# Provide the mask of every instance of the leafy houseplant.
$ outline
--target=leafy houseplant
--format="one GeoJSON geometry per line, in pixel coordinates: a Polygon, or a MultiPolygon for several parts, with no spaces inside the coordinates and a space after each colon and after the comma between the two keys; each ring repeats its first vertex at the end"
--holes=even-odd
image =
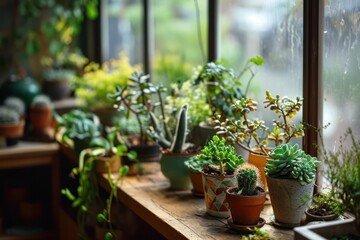
{"type": "Polygon", "coordinates": [[[234,187],[236,182],[235,173],[236,169],[242,164],[244,163],[242,156],[237,154],[233,146],[231,145],[226,145],[225,139],[221,139],[215,135],[201,151],[197,158],[209,162],[207,166],[202,169],[202,175],[204,186],[205,199],[207,211],[208,214],[218,217],[227,217],[230,215],[227,202],[225,197],[226,195],[225,191],[226,187],[234,187]]]}
{"type": "Polygon", "coordinates": [[[269,192],[275,216],[275,222],[282,224],[286,224],[290,226],[294,226],[299,225],[304,212],[310,205],[317,166],[319,165],[319,161],[316,158],[306,154],[301,150],[297,144],[293,145],[288,143],[275,147],[268,155],[273,159],[268,159],[265,169],[269,190],[269,192]]]}
{"type": "Polygon", "coordinates": [[[128,171],[128,165],[121,166],[118,164],[116,169],[111,168],[111,162],[120,162],[120,157],[127,155],[131,159],[136,159],[136,153],[128,151],[126,145],[114,145],[115,136],[117,132],[116,128],[108,131],[107,138],[94,138],[91,144],[97,147],[84,149],[80,154],[78,167],[73,169],[72,173],[79,176],[79,185],[76,196],[68,189],[62,189],[62,193],[70,200],[72,201],[72,206],[78,208],[78,221],[80,228],[80,236],[84,237],[86,234],[84,229],[86,216],[89,212],[89,206],[90,204],[99,200],[98,186],[96,174],[96,166],[99,161],[105,161],[105,167],[101,168],[106,170],[108,182],[110,189],[110,193],[108,198],[105,202],[105,207],[101,212],[97,214],[97,219],[98,223],[108,228],[109,230],[104,237],[107,239],[113,239],[109,237],[116,237],[115,230],[113,227],[111,211],[117,192],[117,188],[128,171]],[[119,173],[113,178],[110,174],[115,173],[119,173]]]}
{"type": "Polygon", "coordinates": [[[255,77],[254,66],[260,66],[264,63],[264,59],[259,56],[257,56],[248,60],[245,66],[239,74],[236,76],[232,69],[229,69],[220,64],[221,63],[210,62],[204,65],[197,78],[195,79],[194,84],[197,85],[202,82],[206,83],[207,87],[207,93],[208,103],[210,104],[213,116],[216,115],[220,115],[223,120],[232,116],[233,116],[233,112],[231,110],[231,105],[235,103],[236,100],[247,96],[247,93],[252,80],[255,77]],[[246,86],[245,91],[240,90],[243,83],[242,84],[241,79],[250,71],[250,76],[246,86]]]}
{"type": "Polygon", "coordinates": [[[261,188],[257,186],[259,172],[253,169],[246,169],[240,169],[236,176],[237,182],[237,187],[231,187],[226,190],[226,198],[229,204],[229,208],[231,213],[233,223],[239,225],[257,225],[259,221],[259,217],[264,205],[266,199],[266,195],[265,191],[261,188]]]}
{"type": "Polygon", "coordinates": [[[61,116],[55,113],[54,115],[57,123],[56,122],[55,134],[59,133],[61,129],[63,130],[61,133],[61,143],[65,145],[69,146],[74,149],[76,155],[79,156],[81,151],[89,146],[92,139],[101,135],[101,125],[98,118],[95,114],[81,111],[82,110],[73,110],[66,113],[61,116]]]}
{"type": "Polygon", "coordinates": [[[292,122],[292,118],[300,111],[302,104],[302,99],[298,97],[295,99],[291,99],[287,97],[272,96],[269,91],[266,91],[266,97],[264,101],[266,107],[279,116],[273,120],[273,129],[271,132],[263,120],[251,119],[250,113],[257,111],[257,102],[249,98],[242,98],[241,100],[237,100],[232,107],[232,110],[239,118],[235,120],[229,118],[222,122],[220,117],[215,121],[217,125],[218,134],[224,134],[229,141],[238,145],[242,148],[249,152],[249,163],[256,165],[260,169],[261,178],[264,184],[264,189],[267,189],[267,184],[264,171],[266,160],[269,156],[269,150],[268,146],[270,141],[272,141],[276,147],[283,143],[287,143],[294,138],[300,138],[304,136],[304,128],[302,124],[297,125],[292,122]]]}

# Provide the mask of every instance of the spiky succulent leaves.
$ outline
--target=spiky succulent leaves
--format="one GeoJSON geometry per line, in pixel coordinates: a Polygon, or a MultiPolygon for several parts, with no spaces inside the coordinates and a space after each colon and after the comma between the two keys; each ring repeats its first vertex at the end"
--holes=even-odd
{"type": "Polygon", "coordinates": [[[305,154],[303,150],[299,149],[298,144],[292,145],[288,143],[277,147],[268,154],[273,159],[268,159],[267,163],[265,167],[265,173],[269,176],[275,178],[281,178],[294,179],[300,181],[300,184],[303,185],[310,183],[313,181],[316,175],[316,169],[319,164],[319,162],[316,158],[309,155],[305,154]]]}
{"type": "Polygon", "coordinates": [[[181,107],[180,113],[179,111],[179,116],[177,120],[177,124],[175,133],[173,141],[171,148],[171,152],[175,153],[179,153],[183,151],[183,147],[185,143],[186,136],[187,130],[187,116],[188,106],[189,105],[185,104],[181,107]]]}
{"type": "Polygon", "coordinates": [[[202,150],[200,155],[197,155],[199,159],[207,161],[212,165],[216,166],[217,169],[221,175],[224,175],[226,171],[228,174],[232,174],[236,170],[238,166],[244,162],[242,156],[237,154],[233,146],[231,145],[226,145],[226,141],[224,138],[220,139],[216,134],[207,144],[202,150]]]}
{"type": "Polygon", "coordinates": [[[171,148],[171,144],[170,139],[168,139],[164,136],[163,129],[160,125],[157,119],[157,118],[153,112],[150,112],[149,115],[150,122],[150,126],[152,126],[147,129],[147,135],[161,146],[162,148],[167,149],[171,148]]]}
{"type": "Polygon", "coordinates": [[[12,109],[2,106],[0,106],[0,123],[19,123],[20,121],[20,116],[18,112],[12,109]]]}
{"type": "Polygon", "coordinates": [[[185,166],[190,170],[193,172],[198,173],[200,173],[202,169],[206,166],[210,164],[210,162],[206,160],[202,159],[197,156],[193,156],[195,157],[191,157],[190,159],[185,161],[185,166]]]}
{"type": "Polygon", "coordinates": [[[245,196],[256,195],[257,193],[256,185],[257,183],[257,178],[256,171],[252,169],[240,169],[236,177],[239,191],[238,194],[241,195],[247,195],[245,196]]]}

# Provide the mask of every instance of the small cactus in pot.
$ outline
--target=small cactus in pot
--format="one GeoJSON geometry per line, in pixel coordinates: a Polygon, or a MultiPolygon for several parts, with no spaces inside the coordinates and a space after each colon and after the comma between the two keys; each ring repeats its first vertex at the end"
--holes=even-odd
{"type": "Polygon", "coordinates": [[[15,110],[19,115],[20,117],[24,117],[25,113],[25,104],[20,98],[11,96],[9,97],[7,97],[4,101],[4,106],[11,109],[15,110]]]}
{"type": "Polygon", "coordinates": [[[266,198],[266,193],[262,188],[258,186],[259,172],[256,167],[251,167],[249,168],[243,168],[239,169],[236,175],[237,187],[231,187],[226,190],[226,198],[229,204],[229,208],[231,213],[231,217],[228,221],[229,225],[232,226],[232,224],[249,225],[257,225],[260,220],[260,214],[263,208],[266,198]]]}
{"type": "Polygon", "coordinates": [[[18,140],[22,135],[23,137],[24,129],[25,121],[24,121],[16,110],[4,106],[0,106],[0,145],[3,146],[8,146],[17,144],[18,140]]]}
{"type": "Polygon", "coordinates": [[[50,99],[47,95],[41,95],[43,94],[36,96],[33,100],[31,104],[30,113],[30,123],[32,128],[36,130],[43,131],[44,131],[49,128],[51,124],[53,119],[52,108],[52,103],[50,99]]]}

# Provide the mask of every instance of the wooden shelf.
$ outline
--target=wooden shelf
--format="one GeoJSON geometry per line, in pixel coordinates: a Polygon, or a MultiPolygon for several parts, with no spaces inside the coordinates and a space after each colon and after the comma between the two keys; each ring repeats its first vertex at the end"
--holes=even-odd
{"type": "MultiPolygon", "coordinates": [[[[170,239],[239,239],[241,234],[232,230],[228,227],[226,219],[220,219],[212,217],[206,214],[204,199],[195,196],[189,191],[173,191],[168,189],[169,183],[159,170],[156,174],[141,176],[127,176],[122,184],[118,189],[118,199],[126,206],[165,237],[170,239]]],[[[278,229],[271,225],[270,217],[272,213],[271,205],[267,204],[260,216],[266,220],[266,224],[261,229],[269,232],[275,238],[284,240],[293,239],[294,234],[292,230],[288,230],[278,229]]],[[[99,184],[103,187],[109,190],[106,174],[99,178],[99,184]]]]}

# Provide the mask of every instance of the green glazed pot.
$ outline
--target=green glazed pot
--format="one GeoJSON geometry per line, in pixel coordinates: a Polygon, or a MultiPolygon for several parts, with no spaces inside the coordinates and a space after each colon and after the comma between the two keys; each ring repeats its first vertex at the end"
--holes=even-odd
{"type": "Polygon", "coordinates": [[[184,162],[196,154],[182,153],[177,154],[173,153],[163,153],[161,159],[160,158],[161,171],[166,178],[170,181],[170,188],[176,190],[187,190],[192,188],[191,180],[189,174],[188,168],[185,166],[184,162]]]}

